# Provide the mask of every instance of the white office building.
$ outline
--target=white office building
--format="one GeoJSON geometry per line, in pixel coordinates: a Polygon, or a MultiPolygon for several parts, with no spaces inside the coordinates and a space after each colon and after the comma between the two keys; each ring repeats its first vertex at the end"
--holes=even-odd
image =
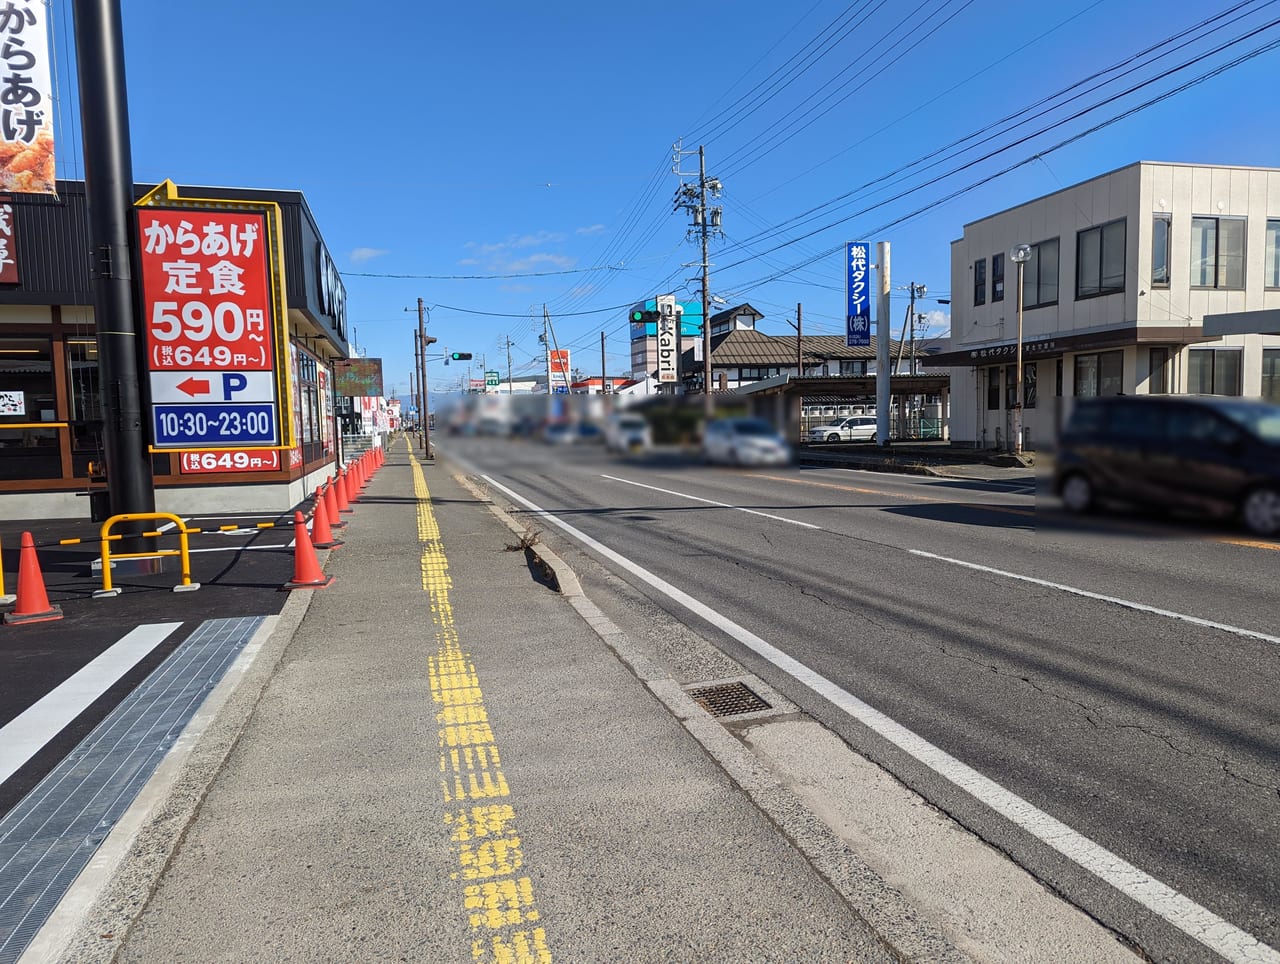
{"type": "Polygon", "coordinates": [[[951,438],[983,447],[1009,447],[1015,398],[1019,269],[1009,252],[1022,243],[1031,248],[1022,270],[1025,448],[1051,442],[1076,397],[1114,394],[1187,393],[1280,397],[1280,335],[1238,334],[1219,337],[1205,333],[1204,317],[1280,308],[1280,169],[1139,162],[966,225],[962,237],[952,243],[951,349],[924,362],[952,367],[951,438]]]}

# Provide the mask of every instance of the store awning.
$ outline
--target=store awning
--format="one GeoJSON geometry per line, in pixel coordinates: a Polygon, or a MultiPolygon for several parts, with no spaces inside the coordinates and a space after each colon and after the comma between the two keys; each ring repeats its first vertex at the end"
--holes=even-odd
{"type": "Polygon", "coordinates": [[[1265,309],[1251,311],[1233,312],[1204,315],[1203,328],[1206,334],[1216,336],[1246,334],[1280,334],[1280,309],[1265,309]]]}

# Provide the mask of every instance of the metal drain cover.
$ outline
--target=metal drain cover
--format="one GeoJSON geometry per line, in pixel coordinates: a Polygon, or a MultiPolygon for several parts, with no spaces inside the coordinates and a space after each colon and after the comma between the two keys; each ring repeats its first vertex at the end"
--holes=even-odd
{"type": "Polygon", "coordinates": [[[732,682],[688,690],[690,696],[713,716],[724,717],[770,710],[772,706],[742,682],[732,682]]]}

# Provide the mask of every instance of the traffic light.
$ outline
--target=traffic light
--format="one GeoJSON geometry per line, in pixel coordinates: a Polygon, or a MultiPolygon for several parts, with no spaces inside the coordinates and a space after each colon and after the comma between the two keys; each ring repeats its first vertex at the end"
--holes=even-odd
{"type": "Polygon", "coordinates": [[[472,360],[473,354],[468,352],[451,352],[450,358],[454,361],[472,360]]]}
{"type": "Polygon", "coordinates": [[[657,311],[634,309],[629,316],[632,323],[656,324],[659,319],[659,315],[657,311]]]}

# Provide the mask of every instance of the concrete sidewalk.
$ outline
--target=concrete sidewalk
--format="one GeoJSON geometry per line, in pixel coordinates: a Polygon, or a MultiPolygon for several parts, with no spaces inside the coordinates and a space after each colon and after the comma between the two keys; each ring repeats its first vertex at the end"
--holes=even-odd
{"type": "Polygon", "coordinates": [[[890,960],[886,944],[753,804],[565,600],[535,578],[541,569],[508,549],[519,537],[436,464],[427,466],[428,503],[402,443],[372,484],[326,568],[338,581],[315,597],[232,750],[208,790],[137,921],[111,923],[100,906],[72,945],[76,960],[528,960],[890,960]]]}
{"type": "MultiPolygon", "coordinates": [[[[443,463],[418,463],[401,439],[363,497],[324,566],[337,580],[329,589],[292,595],[272,635],[237,664],[42,933],[25,960],[123,961],[370,960],[514,962],[579,961],[991,961],[1132,959],[1112,935],[868,763],[760,680],[744,676],[773,709],[716,719],[687,693],[646,640],[632,639],[583,594],[574,573],[540,540],[524,552],[525,527],[443,463]]],[[[712,663],[739,673],[723,654],[712,663]]]]}

